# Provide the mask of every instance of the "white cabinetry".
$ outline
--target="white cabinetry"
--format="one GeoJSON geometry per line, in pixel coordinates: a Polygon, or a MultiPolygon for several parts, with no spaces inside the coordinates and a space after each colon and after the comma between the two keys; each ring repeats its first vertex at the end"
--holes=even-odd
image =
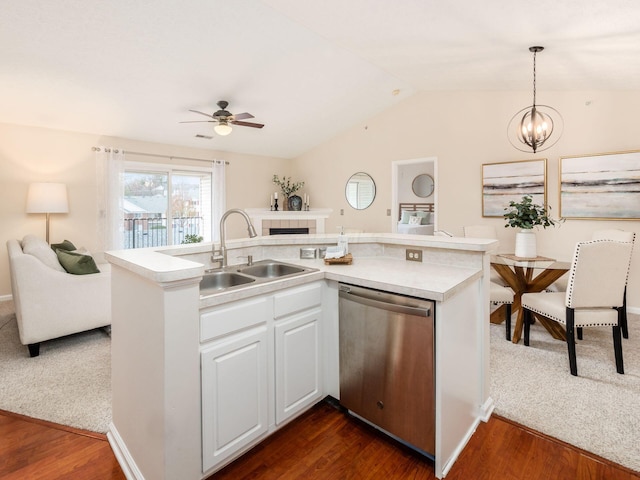
{"type": "Polygon", "coordinates": [[[320,283],[293,289],[276,295],[274,300],[275,326],[276,424],[279,425],[315,403],[322,397],[321,333],[320,331],[322,292],[320,283]]]}
{"type": "Polygon", "coordinates": [[[322,398],[321,337],[321,311],[323,281],[311,284],[203,310],[200,330],[201,350],[202,423],[203,473],[220,468],[275,429],[322,398]]]}
{"type": "Polygon", "coordinates": [[[201,340],[215,339],[203,347],[201,353],[203,472],[217,465],[252,443],[268,431],[268,348],[266,308],[268,303],[265,298],[236,303],[201,315],[201,340]],[[237,333],[228,333],[243,327],[248,328],[237,333]]]}
{"type": "Polygon", "coordinates": [[[266,327],[263,326],[245,334],[236,336],[202,351],[203,426],[203,470],[207,470],[259,438],[268,431],[267,340],[266,327]]]}

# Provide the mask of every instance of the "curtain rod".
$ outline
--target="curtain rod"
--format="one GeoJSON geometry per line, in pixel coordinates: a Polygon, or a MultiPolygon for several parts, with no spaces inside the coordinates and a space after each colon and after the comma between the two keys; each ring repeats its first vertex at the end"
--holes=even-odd
{"type": "MultiPolygon", "coordinates": [[[[140,152],[128,151],[122,150],[122,153],[127,154],[155,157],[162,158],[166,158],[171,160],[176,159],[181,159],[185,160],[206,162],[209,163],[222,162],[221,160],[211,159],[204,159],[191,157],[177,156],[164,155],[160,154],[155,154],[140,152]]],[[[92,151],[101,151],[101,147],[92,147],[92,151]]],[[[105,152],[110,152],[112,149],[106,147],[105,148],[105,152]]],[[[113,149],[114,153],[120,153],[120,150],[116,149],[113,149]]],[[[225,165],[229,165],[229,161],[224,161],[225,165]]]]}

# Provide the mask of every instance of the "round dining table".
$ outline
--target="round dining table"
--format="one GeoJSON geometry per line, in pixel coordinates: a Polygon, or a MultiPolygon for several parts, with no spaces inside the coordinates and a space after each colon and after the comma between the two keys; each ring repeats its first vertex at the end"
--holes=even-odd
{"type": "MultiPolygon", "coordinates": [[[[512,314],[517,313],[517,318],[512,336],[512,343],[518,343],[522,335],[524,324],[524,317],[521,305],[521,297],[523,293],[540,292],[546,289],[568,271],[571,266],[570,262],[558,261],[551,258],[539,256],[532,258],[526,258],[518,257],[512,254],[498,254],[491,256],[491,266],[514,292],[514,301],[512,305],[512,314]]],[[[558,323],[534,313],[534,318],[556,339],[566,341],[565,329],[558,323]]],[[[505,306],[501,304],[491,315],[491,323],[501,323],[505,317],[505,306]]]]}

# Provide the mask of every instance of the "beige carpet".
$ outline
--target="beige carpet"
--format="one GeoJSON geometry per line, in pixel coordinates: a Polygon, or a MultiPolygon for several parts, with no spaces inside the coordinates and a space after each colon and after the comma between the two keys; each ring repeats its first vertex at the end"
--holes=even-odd
{"type": "Polygon", "coordinates": [[[27,347],[20,343],[12,302],[0,302],[0,409],[95,432],[106,433],[111,419],[110,352],[110,339],[104,331],[99,329],[41,343],[40,356],[30,359],[27,347]]]}
{"type": "Polygon", "coordinates": [[[599,455],[636,471],[640,471],[640,315],[629,315],[629,339],[623,339],[624,375],[616,374],[611,327],[584,329],[584,340],[576,342],[578,377],[570,376],[566,342],[554,340],[539,324],[532,325],[530,347],[525,347],[522,342],[516,345],[504,339],[504,325],[491,325],[491,394],[496,403],[496,413],[531,428],[599,455]]]}

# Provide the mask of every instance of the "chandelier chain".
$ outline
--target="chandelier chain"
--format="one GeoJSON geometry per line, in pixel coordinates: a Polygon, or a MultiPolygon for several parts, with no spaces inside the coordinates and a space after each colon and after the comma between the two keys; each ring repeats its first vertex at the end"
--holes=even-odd
{"type": "Polygon", "coordinates": [[[533,54],[533,105],[531,106],[535,107],[536,103],[536,55],[537,51],[534,51],[533,54]]]}

